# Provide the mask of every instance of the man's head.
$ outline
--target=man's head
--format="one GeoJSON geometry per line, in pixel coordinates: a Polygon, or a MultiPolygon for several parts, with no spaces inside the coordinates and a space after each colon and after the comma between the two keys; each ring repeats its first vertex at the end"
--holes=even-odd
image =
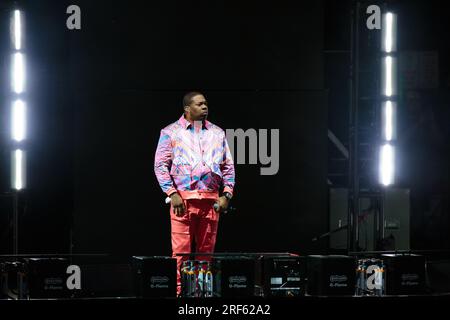
{"type": "Polygon", "coordinates": [[[203,94],[199,92],[189,92],[184,96],[183,101],[184,110],[186,119],[192,121],[201,121],[206,120],[208,113],[208,107],[207,102],[203,94]]]}

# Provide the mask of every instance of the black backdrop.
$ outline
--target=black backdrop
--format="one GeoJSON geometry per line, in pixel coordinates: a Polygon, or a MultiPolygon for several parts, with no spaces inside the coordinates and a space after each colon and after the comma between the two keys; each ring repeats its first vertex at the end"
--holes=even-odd
{"type": "Polygon", "coordinates": [[[323,88],[323,10],[321,1],[282,4],[254,2],[197,2],[193,4],[169,1],[161,3],[98,1],[76,1],[82,12],[82,30],[71,31],[66,28],[66,7],[72,3],[61,1],[40,1],[26,4],[29,103],[31,111],[29,127],[29,189],[22,197],[24,215],[21,219],[21,249],[27,252],[69,252],[71,248],[78,253],[104,252],[130,254],[170,254],[170,229],[168,209],[153,173],[153,159],[160,129],[178,118],[182,111],[181,99],[184,93],[193,89],[203,91],[210,102],[210,120],[225,129],[280,129],[280,166],[277,176],[260,176],[260,165],[236,165],[237,182],[233,204],[238,210],[221,218],[217,251],[269,251],[320,252],[323,244],[311,243],[311,238],[327,230],[326,144],[327,140],[327,96],[323,88]]]}

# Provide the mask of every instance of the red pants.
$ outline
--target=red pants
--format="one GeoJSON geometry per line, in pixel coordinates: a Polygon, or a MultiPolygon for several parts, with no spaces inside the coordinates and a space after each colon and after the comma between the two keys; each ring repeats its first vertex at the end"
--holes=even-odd
{"type": "MultiPolygon", "coordinates": [[[[206,253],[213,253],[215,246],[219,217],[219,213],[216,212],[213,207],[217,197],[212,198],[190,199],[186,199],[184,194],[180,192],[184,202],[186,210],[183,216],[178,217],[174,214],[172,206],[170,210],[171,220],[172,256],[177,259],[177,293],[181,294],[181,278],[180,269],[183,261],[189,260],[189,256],[176,256],[177,253],[190,253],[192,243],[195,238],[196,245],[195,252],[206,253]]],[[[202,260],[207,261],[211,260],[211,256],[197,256],[195,260],[202,260]]]]}

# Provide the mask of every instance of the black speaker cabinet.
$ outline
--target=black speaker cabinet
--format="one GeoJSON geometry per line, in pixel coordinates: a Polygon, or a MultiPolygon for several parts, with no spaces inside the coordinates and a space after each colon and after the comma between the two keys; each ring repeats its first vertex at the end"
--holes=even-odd
{"type": "Polygon", "coordinates": [[[134,256],[132,259],[132,265],[135,291],[137,297],[176,297],[176,284],[177,268],[176,259],[168,257],[150,256],[134,256]]]}
{"type": "Polygon", "coordinates": [[[250,297],[254,296],[255,284],[255,259],[251,257],[239,256],[228,256],[224,257],[215,257],[213,263],[215,271],[215,296],[222,297],[250,297]]]}
{"type": "Polygon", "coordinates": [[[306,265],[306,258],[294,255],[282,255],[278,256],[263,256],[258,259],[259,268],[256,268],[261,270],[261,283],[259,284],[263,290],[264,296],[269,297],[291,297],[304,295],[305,291],[306,265]]]}
{"type": "Polygon", "coordinates": [[[331,255],[327,256],[323,255],[311,255],[307,257],[307,273],[308,277],[307,284],[307,294],[312,295],[328,296],[331,295],[353,295],[355,290],[355,273],[356,263],[354,258],[348,256],[338,255],[331,255]]]}
{"type": "Polygon", "coordinates": [[[431,293],[450,293],[450,260],[437,260],[433,261],[427,261],[426,267],[427,275],[427,283],[431,293]]]}
{"type": "Polygon", "coordinates": [[[81,290],[77,290],[76,296],[82,298],[93,298],[116,297],[134,297],[132,270],[130,263],[108,261],[106,258],[104,261],[96,261],[100,259],[91,259],[93,260],[89,263],[78,264],[81,270],[81,290]]]}
{"type": "Polygon", "coordinates": [[[386,295],[404,295],[423,294],[425,291],[425,257],[420,255],[412,254],[385,254],[381,257],[386,267],[386,295]]]}
{"type": "Polygon", "coordinates": [[[70,294],[66,284],[67,276],[66,270],[69,265],[68,259],[63,258],[26,258],[24,261],[24,271],[22,275],[22,291],[24,292],[24,296],[33,299],[64,298],[68,298],[70,294]]]}

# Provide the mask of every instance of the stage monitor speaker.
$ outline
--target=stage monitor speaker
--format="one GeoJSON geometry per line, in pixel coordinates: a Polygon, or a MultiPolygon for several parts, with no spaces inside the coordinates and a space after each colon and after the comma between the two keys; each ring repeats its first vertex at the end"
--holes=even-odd
{"type": "Polygon", "coordinates": [[[408,295],[421,294],[425,293],[425,257],[420,255],[412,254],[384,254],[381,256],[386,268],[386,295],[408,295]]]}
{"type": "Polygon", "coordinates": [[[308,277],[307,282],[307,294],[312,295],[326,296],[333,295],[353,295],[355,291],[355,278],[356,262],[354,258],[348,256],[338,255],[331,255],[327,256],[321,255],[311,255],[307,257],[307,273],[308,277]]]}
{"type": "Polygon", "coordinates": [[[177,266],[176,259],[168,257],[152,256],[132,256],[132,266],[136,296],[145,298],[148,297],[176,297],[176,288],[177,266]]]}
{"type": "Polygon", "coordinates": [[[68,260],[64,258],[24,258],[24,267],[22,272],[19,271],[19,276],[20,282],[19,286],[22,293],[20,294],[23,298],[36,299],[61,298],[67,298],[71,295],[66,283],[67,277],[67,268],[69,264],[68,260]]]}
{"type": "Polygon", "coordinates": [[[257,261],[257,265],[256,274],[260,273],[260,277],[257,285],[262,288],[263,296],[270,297],[291,297],[304,295],[305,291],[306,265],[306,257],[302,257],[294,255],[288,256],[262,256],[257,261]]]}
{"type": "Polygon", "coordinates": [[[215,257],[213,261],[214,269],[216,270],[215,275],[215,295],[219,297],[249,297],[254,296],[255,284],[255,259],[251,257],[239,256],[226,256],[222,257],[215,257]]]}
{"type": "Polygon", "coordinates": [[[77,297],[86,298],[113,297],[134,297],[134,292],[131,265],[130,263],[114,263],[105,261],[102,263],[90,263],[80,264],[79,266],[81,270],[81,290],[76,290],[77,297]]]}
{"type": "Polygon", "coordinates": [[[450,260],[438,260],[434,261],[427,261],[426,265],[427,285],[431,292],[432,293],[450,293],[450,260]]]}

